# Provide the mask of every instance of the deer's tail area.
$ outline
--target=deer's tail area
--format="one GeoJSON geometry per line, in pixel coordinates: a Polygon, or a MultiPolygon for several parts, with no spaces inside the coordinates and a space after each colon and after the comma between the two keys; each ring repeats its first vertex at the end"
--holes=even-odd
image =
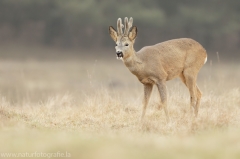
{"type": "Polygon", "coordinates": [[[204,65],[207,61],[207,55],[204,62],[204,65]]]}

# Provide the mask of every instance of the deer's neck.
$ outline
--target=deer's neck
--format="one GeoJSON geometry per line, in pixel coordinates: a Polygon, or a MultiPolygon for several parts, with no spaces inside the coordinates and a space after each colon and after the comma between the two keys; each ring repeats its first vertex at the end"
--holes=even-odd
{"type": "Polygon", "coordinates": [[[131,56],[128,57],[123,60],[123,61],[126,66],[132,73],[136,75],[137,74],[142,70],[143,65],[142,61],[137,55],[135,51],[132,51],[131,56]]]}

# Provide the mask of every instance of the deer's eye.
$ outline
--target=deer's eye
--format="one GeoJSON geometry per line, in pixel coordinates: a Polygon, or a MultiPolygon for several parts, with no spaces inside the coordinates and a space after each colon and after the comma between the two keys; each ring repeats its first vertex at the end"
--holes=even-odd
{"type": "Polygon", "coordinates": [[[125,46],[128,46],[130,44],[125,44],[125,46]]]}

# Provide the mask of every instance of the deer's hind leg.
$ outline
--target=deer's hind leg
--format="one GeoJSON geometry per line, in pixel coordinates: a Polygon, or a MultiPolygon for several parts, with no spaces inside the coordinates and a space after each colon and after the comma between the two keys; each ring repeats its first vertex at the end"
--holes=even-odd
{"type": "MultiPolygon", "coordinates": [[[[196,106],[198,112],[198,110],[199,110],[200,102],[202,95],[202,94],[198,86],[197,85],[196,83],[197,95],[197,99],[196,106]]],[[[198,114],[199,113],[197,112],[195,113],[196,117],[198,114]]]]}
{"type": "Polygon", "coordinates": [[[181,75],[180,76],[181,79],[184,84],[188,87],[190,95],[190,109],[194,108],[194,113],[196,117],[198,114],[198,109],[200,104],[201,94],[202,96],[201,92],[198,87],[196,83],[197,75],[194,71],[191,70],[193,69],[188,68],[190,69],[185,69],[181,75]]]}

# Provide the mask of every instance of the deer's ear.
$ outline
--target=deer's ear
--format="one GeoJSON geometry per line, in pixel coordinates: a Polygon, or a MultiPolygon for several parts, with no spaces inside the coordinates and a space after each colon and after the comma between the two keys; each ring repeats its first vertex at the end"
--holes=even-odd
{"type": "Polygon", "coordinates": [[[137,36],[137,27],[135,26],[133,26],[130,31],[128,36],[131,41],[135,40],[135,39],[137,36]]]}
{"type": "Polygon", "coordinates": [[[109,28],[109,33],[112,39],[116,42],[117,40],[117,33],[115,29],[111,26],[109,28]]]}

